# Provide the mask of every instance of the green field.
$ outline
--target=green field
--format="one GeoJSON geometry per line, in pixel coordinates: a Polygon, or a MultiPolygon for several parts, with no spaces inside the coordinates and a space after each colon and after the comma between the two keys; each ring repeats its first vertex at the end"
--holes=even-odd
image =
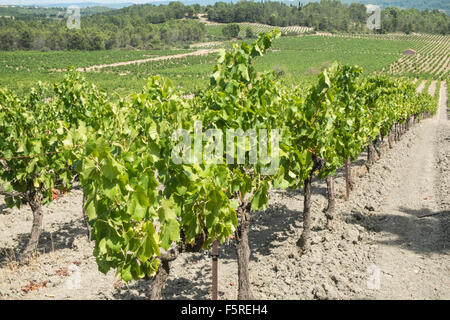
{"type": "Polygon", "coordinates": [[[34,85],[38,80],[45,81],[56,81],[64,76],[62,71],[69,67],[86,67],[94,65],[107,64],[118,62],[149,58],[159,56],[172,55],[187,52],[190,50],[110,50],[106,51],[51,51],[47,52],[31,51],[0,51],[0,86],[5,86],[20,90],[25,90],[29,87],[34,85]]]}
{"type": "Polygon", "coordinates": [[[304,37],[284,37],[279,39],[274,46],[274,50],[258,62],[258,67],[263,70],[270,68],[280,70],[284,72],[286,80],[294,84],[298,77],[304,77],[309,78],[317,74],[323,69],[335,61],[345,64],[359,65],[364,68],[365,73],[371,73],[379,70],[383,67],[392,63],[401,57],[401,52],[405,49],[414,45],[411,41],[398,41],[371,39],[341,38],[337,37],[306,36],[304,37]]]}
{"type": "MultiPolygon", "coordinates": [[[[363,67],[366,74],[382,70],[399,59],[406,48],[415,48],[422,43],[407,40],[365,39],[346,37],[324,36],[302,36],[300,37],[282,37],[276,41],[273,50],[257,62],[257,69],[262,70],[272,69],[289,84],[306,83],[323,69],[335,61],[346,64],[355,64],[363,67]]],[[[189,50],[148,50],[144,51],[132,50],[118,50],[114,51],[68,52],[0,52],[0,86],[6,86],[23,92],[39,80],[44,82],[55,81],[62,78],[63,74],[60,70],[69,66],[80,67],[146,58],[154,56],[170,55],[185,52],[189,50]]],[[[189,92],[203,89],[208,83],[208,79],[216,58],[216,52],[203,56],[192,56],[162,61],[152,61],[147,63],[105,68],[94,72],[86,72],[87,79],[95,83],[103,89],[120,94],[126,94],[144,85],[148,76],[159,74],[170,78],[180,87],[180,91],[189,92]]],[[[229,47],[229,43],[223,43],[224,47],[229,47]]]]}

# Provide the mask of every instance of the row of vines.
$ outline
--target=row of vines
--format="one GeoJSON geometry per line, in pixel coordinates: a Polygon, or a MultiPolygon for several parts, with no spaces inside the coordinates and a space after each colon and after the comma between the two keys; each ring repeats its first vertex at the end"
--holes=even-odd
{"type": "Polygon", "coordinates": [[[407,35],[398,33],[388,34],[344,34],[335,35],[329,34],[320,34],[327,37],[331,36],[343,38],[372,39],[402,41],[408,41],[416,51],[414,54],[404,55],[387,67],[384,67],[381,72],[396,76],[401,76],[416,77],[440,80],[444,80],[448,78],[450,70],[450,58],[449,49],[450,37],[446,35],[414,34],[407,35]]]}
{"type": "MultiPolygon", "coordinates": [[[[150,78],[144,90],[115,102],[75,72],[69,72],[62,82],[54,84],[51,88],[39,85],[25,98],[5,89],[0,89],[0,181],[7,204],[11,207],[29,203],[34,215],[30,240],[21,257],[25,263],[37,247],[43,214],[42,207],[54,200],[56,191],[69,192],[76,183],[82,187],[84,195],[83,208],[95,242],[94,254],[100,271],[106,273],[112,268],[123,281],[153,278],[149,297],[158,299],[170,271],[170,263],[180,252],[207,249],[215,241],[223,242],[230,238],[236,238],[239,282],[238,299],[252,299],[248,266],[250,255],[248,236],[252,212],[266,209],[271,189],[304,189],[303,232],[297,243],[303,253],[310,249],[311,207],[311,183],[314,176],[327,180],[329,203],[326,213],[331,231],[335,220],[333,178],[337,169],[355,159],[368,147],[370,164],[376,151],[377,140],[386,138],[391,145],[404,130],[425,113],[434,114],[437,106],[426,93],[416,93],[414,85],[406,81],[379,76],[364,77],[360,67],[335,65],[320,74],[315,84],[308,88],[291,88],[281,84],[272,71],[256,72],[254,66],[255,59],[264,54],[279,32],[263,33],[254,44],[235,44],[231,51],[221,51],[213,71],[208,89],[191,99],[180,98],[170,80],[157,76],[150,78]],[[189,161],[194,150],[212,148],[221,142],[212,137],[195,140],[193,148],[179,148],[180,141],[199,135],[199,121],[205,130],[214,129],[223,132],[230,129],[256,130],[259,143],[269,146],[267,154],[261,156],[256,164],[227,162],[225,153],[216,155],[221,161],[211,162],[204,158],[189,161]],[[278,130],[279,144],[273,137],[262,137],[260,129],[278,130]],[[175,134],[181,128],[192,133],[188,136],[175,134]],[[270,175],[266,171],[276,168],[270,175]]],[[[238,144],[236,153],[249,157],[250,143],[238,144]]]]}

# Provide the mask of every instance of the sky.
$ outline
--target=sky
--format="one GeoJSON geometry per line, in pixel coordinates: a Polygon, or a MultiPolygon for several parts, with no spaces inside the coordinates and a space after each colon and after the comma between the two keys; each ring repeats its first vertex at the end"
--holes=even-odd
{"type": "Polygon", "coordinates": [[[64,3],[77,3],[84,2],[107,3],[145,3],[154,2],[158,0],[0,0],[0,5],[25,5],[36,4],[40,5],[44,4],[59,3],[63,4],[64,3]]]}

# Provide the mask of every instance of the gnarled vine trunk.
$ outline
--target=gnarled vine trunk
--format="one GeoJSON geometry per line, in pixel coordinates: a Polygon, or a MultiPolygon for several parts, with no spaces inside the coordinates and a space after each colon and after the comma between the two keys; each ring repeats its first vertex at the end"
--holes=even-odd
{"type": "Polygon", "coordinates": [[[354,187],[354,183],[352,177],[351,168],[351,164],[350,159],[347,159],[345,162],[344,166],[346,185],[346,189],[345,200],[348,201],[351,189],[352,191],[354,187]]]}
{"type": "Polygon", "coordinates": [[[312,171],[310,175],[304,182],[304,198],[303,221],[303,229],[302,234],[300,238],[297,242],[297,244],[303,254],[309,251],[311,246],[310,240],[311,224],[311,193],[312,175],[312,171]]]}
{"type": "Polygon", "coordinates": [[[153,300],[161,300],[163,299],[162,295],[162,291],[170,274],[170,267],[169,263],[170,261],[163,259],[161,259],[159,268],[153,280],[152,284],[150,288],[150,299],[153,300]]]}
{"type": "Polygon", "coordinates": [[[27,194],[27,200],[32,210],[33,214],[33,222],[29,241],[24,251],[21,255],[19,259],[21,263],[26,263],[34,252],[36,251],[38,244],[42,225],[43,215],[43,211],[40,194],[36,191],[29,191],[27,194]]]}
{"type": "Polygon", "coordinates": [[[397,122],[395,125],[395,140],[397,143],[400,139],[400,126],[397,122]]]}
{"type": "Polygon", "coordinates": [[[380,159],[382,155],[381,153],[383,138],[380,134],[373,142],[374,148],[377,154],[377,156],[378,158],[374,160],[380,159]]]}
{"type": "Polygon", "coordinates": [[[250,202],[244,202],[238,209],[238,214],[239,224],[235,233],[237,242],[237,252],[238,274],[238,300],[249,300],[253,299],[253,294],[251,290],[250,284],[249,271],[250,249],[249,245],[248,236],[250,228],[250,223],[251,219],[250,214],[250,202]]]}
{"type": "Polygon", "coordinates": [[[176,259],[179,253],[177,249],[172,249],[166,253],[162,253],[160,257],[160,263],[159,268],[155,275],[151,286],[149,290],[149,296],[151,300],[163,300],[162,291],[165,286],[166,282],[170,275],[170,262],[176,259]]]}
{"type": "Polygon", "coordinates": [[[375,154],[376,150],[374,145],[374,141],[370,141],[370,142],[367,148],[367,156],[366,167],[369,169],[375,162],[375,154]]]}
{"type": "Polygon", "coordinates": [[[88,238],[90,241],[92,233],[92,228],[89,223],[89,219],[85,211],[85,205],[86,199],[85,195],[83,195],[82,204],[82,210],[84,221],[86,225],[88,238]]]}
{"type": "Polygon", "coordinates": [[[392,149],[394,147],[393,134],[393,129],[392,126],[388,133],[388,144],[390,149],[392,149]]]}
{"type": "Polygon", "coordinates": [[[334,179],[331,175],[326,178],[327,187],[328,199],[328,205],[325,211],[325,213],[327,220],[327,227],[330,231],[334,229],[335,219],[335,209],[336,205],[335,194],[334,179]]]}
{"type": "Polygon", "coordinates": [[[158,270],[149,289],[149,298],[152,300],[162,300],[162,291],[164,288],[167,280],[170,275],[170,263],[176,259],[180,253],[185,252],[199,252],[202,248],[205,241],[207,237],[206,230],[203,236],[197,239],[194,244],[185,244],[185,235],[182,229],[180,233],[181,242],[184,243],[180,246],[175,246],[170,249],[166,252],[161,252],[160,258],[160,265],[158,270]]]}

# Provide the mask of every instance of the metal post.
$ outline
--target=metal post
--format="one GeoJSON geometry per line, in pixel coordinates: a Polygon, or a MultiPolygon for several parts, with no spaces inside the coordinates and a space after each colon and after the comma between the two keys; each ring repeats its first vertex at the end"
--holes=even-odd
{"type": "Polygon", "coordinates": [[[347,159],[345,163],[345,170],[346,188],[346,195],[345,200],[347,201],[349,200],[350,186],[349,175],[349,171],[350,161],[347,159]]]}
{"type": "Polygon", "coordinates": [[[218,300],[218,240],[217,240],[213,242],[212,247],[211,255],[212,257],[212,300],[218,300]]]}

